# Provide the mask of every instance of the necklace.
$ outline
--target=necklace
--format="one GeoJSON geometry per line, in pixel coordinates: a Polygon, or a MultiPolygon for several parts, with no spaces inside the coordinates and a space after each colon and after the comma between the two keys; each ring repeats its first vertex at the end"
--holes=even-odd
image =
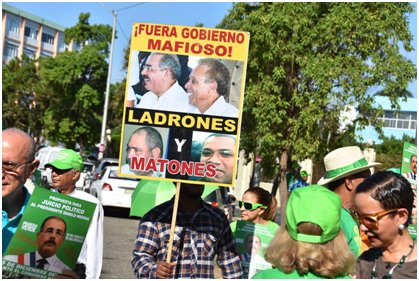
{"type": "MultiPolygon", "coordinates": [[[[398,264],[394,265],[388,272],[387,274],[382,277],[382,279],[392,279],[392,275],[396,267],[397,267],[401,268],[405,262],[408,256],[409,257],[413,251],[415,242],[414,240],[413,244],[409,245],[410,249],[407,255],[403,255],[400,260],[398,264]]],[[[376,279],[377,275],[376,270],[377,261],[378,257],[375,258],[374,266],[371,272],[371,277],[372,279],[376,279]]]]}

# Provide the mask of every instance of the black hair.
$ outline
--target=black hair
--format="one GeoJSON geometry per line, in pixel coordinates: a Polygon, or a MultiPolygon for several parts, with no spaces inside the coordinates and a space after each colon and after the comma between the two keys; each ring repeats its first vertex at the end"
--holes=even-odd
{"type": "MultiPolygon", "coordinates": [[[[409,218],[411,217],[414,201],[414,194],[411,185],[406,178],[399,174],[389,171],[379,171],[366,179],[358,186],[355,192],[360,193],[371,192],[371,197],[379,202],[383,209],[387,210],[399,208],[403,208],[407,209],[409,218]]],[[[406,223],[407,226],[409,219],[406,223]]]]}
{"type": "Polygon", "coordinates": [[[45,219],[44,220],[41,225],[40,230],[41,231],[44,227],[47,221],[52,220],[50,219],[55,219],[60,221],[63,222],[65,227],[64,232],[66,232],[67,227],[66,223],[61,217],[55,216],[50,216],[45,219]]]}

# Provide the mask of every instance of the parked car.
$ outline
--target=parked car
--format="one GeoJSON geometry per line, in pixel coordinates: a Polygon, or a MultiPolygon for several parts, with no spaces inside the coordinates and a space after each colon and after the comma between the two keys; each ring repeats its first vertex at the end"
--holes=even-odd
{"type": "Polygon", "coordinates": [[[91,174],[93,170],[94,164],[90,162],[83,162],[84,166],[83,171],[81,171],[79,180],[76,183],[76,188],[84,191],[86,178],[89,174],[91,174]]]}
{"type": "Polygon", "coordinates": [[[35,158],[39,160],[40,162],[38,169],[41,173],[41,180],[42,186],[47,187],[51,184],[51,173],[50,169],[45,169],[45,164],[52,162],[55,158],[59,151],[60,151],[66,148],[63,147],[43,147],[36,152],[35,157],[35,158]]]}
{"type": "Polygon", "coordinates": [[[223,198],[223,193],[220,189],[224,187],[220,187],[209,194],[204,198],[203,199],[205,202],[211,204],[211,205],[220,209],[224,212],[228,220],[231,222],[233,218],[234,214],[235,202],[232,197],[228,196],[225,198],[223,198]]]}
{"type": "Polygon", "coordinates": [[[83,190],[89,193],[90,193],[91,185],[93,181],[97,180],[104,168],[108,166],[118,166],[118,161],[120,161],[116,158],[103,158],[95,163],[94,167],[93,167],[91,172],[87,173],[86,177],[85,177],[83,185],[84,185],[83,190]]]}
{"type": "Polygon", "coordinates": [[[104,158],[95,163],[94,168],[94,177],[97,179],[106,166],[118,166],[119,160],[120,159],[114,158],[104,158]]]}
{"type": "Polygon", "coordinates": [[[97,197],[104,207],[109,206],[115,207],[130,208],[131,206],[131,196],[139,181],[139,179],[134,178],[118,177],[118,166],[108,166],[103,169],[98,178],[92,182],[89,193],[97,197]]]}

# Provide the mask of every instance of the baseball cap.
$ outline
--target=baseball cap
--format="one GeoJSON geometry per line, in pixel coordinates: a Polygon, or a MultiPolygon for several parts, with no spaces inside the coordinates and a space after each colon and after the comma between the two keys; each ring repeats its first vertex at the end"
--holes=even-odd
{"type": "Polygon", "coordinates": [[[308,175],[308,173],[307,172],[303,170],[303,171],[300,172],[300,176],[303,177],[309,176],[308,175]]]}
{"type": "Polygon", "coordinates": [[[288,202],[286,211],[287,225],[288,232],[294,240],[312,243],[324,243],[333,239],[339,234],[340,230],[341,198],[337,194],[322,186],[318,185],[311,185],[304,188],[295,189],[291,194],[288,202]],[[298,225],[304,222],[308,222],[318,225],[322,230],[322,235],[311,235],[300,233],[298,233],[298,225]]]}
{"type": "Polygon", "coordinates": [[[80,171],[82,171],[84,166],[82,158],[79,153],[78,153],[71,149],[63,149],[56,155],[55,159],[51,162],[46,164],[45,167],[52,167],[50,166],[57,168],[61,170],[74,169],[80,171]]]}

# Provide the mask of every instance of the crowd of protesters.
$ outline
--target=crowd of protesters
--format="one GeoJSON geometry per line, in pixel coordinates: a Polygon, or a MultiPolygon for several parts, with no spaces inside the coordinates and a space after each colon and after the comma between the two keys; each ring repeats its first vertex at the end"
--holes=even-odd
{"type": "MultiPolygon", "coordinates": [[[[382,171],[372,174],[370,169],[381,164],[367,162],[358,146],[338,148],[324,157],[325,175],[315,184],[291,189],[286,209],[286,222],[282,228],[275,223],[277,204],[275,197],[260,187],[248,188],[239,202],[242,221],[252,224],[266,227],[272,235],[270,242],[262,251],[264,260],[270,264],[270,268],[246,272],[243,267],[244,259],[251,264],[253,258],[238,252],[236,230],[238,222],[229,223],[223,211],[204,202],[201,198],[204,185],[181,184],[179,201],[175,203],[175,198],[154,208],[141,218],[134,244],[131,266],[137,278],[215,278],[215,262],[221,270],[223,278],[285,279],[296,278],[382,278],[386,279],[417,278],[417,243],[408,230],[415,204],[415,194],[409,181],[402,175],[389,171],[382,171]],[[172,213],[175,204],[179,204],[174,233],[171,233],[172,213]]],[[[25,186],[25,182],[37,169],[39,161],[35,159],[35,143],[27,133],[15,128],[10,128],[2,131],[2,251],[3,255],[18,226],[31,195],[25,186]]],[[[60,278],[99,278],[103,248],[103,211],[100,201],[78,193],[73,186],[79,177],[82,164],[81,156],[71,150],[63,150],[60,157],[48,164],[53,170],[53,186],[60,193],[90,201],[97,205],[96,211],[76,267],[62,274],[60,278]]],[[[260,249],[261,241],[252,237],[242,241],[260,249]]],[[[22,278],[18,276],[3,271],[3,278],[22,278]]],[[[300,178],[306,177],[307,173],[299,173],[300,178]]]]}

